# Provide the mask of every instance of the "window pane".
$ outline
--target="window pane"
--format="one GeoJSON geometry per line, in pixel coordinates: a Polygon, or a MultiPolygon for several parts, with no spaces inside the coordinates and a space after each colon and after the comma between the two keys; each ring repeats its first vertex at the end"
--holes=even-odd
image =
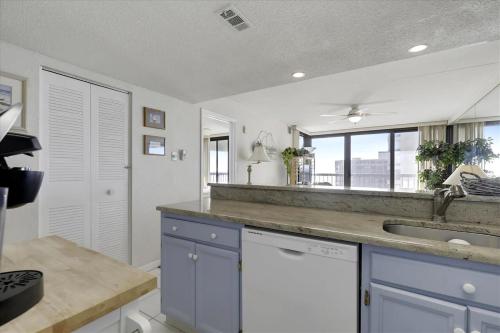
{"type": "MultiPolygon", "coordinates": [[[[500,123],[491,123],[493,124],[488,124],[484,127],[483,134],[484,138],[491,138],[493,141],[492,150],[493,148],[494,153],[499,154],[500,152],[500,123]]],[[[488,176],[500,177],[500,157],[485,164],[484,168],[488,176]]]]}
{"type": "Polygon", "coordinates": [[[418,141],[419,137],[417,131],[411,132],[395,133],[395,181],[394,185],[396,190],[413,191],[417,189],[417,177],[418,167],[415,159],[416,155],[416,150],[418,147],[418,141]]]}
{"type": "Polygon", "coordinates": [[[388,132],[380,134],[375,134],[353,135],[351,138],[351,187],[361,187],[390,189],[390,165],[389,136],[388,132]]]}
{"type": "Polygon", "coordinates": [[[216,141],[210,141],[209,144],[209,182],[212,183],[216,183],[217,181],[216,175],[217,169],[216,161],[217,155],[216,145],[216,141]]]}
{"type": "Polygon", "coordinates": [[[323,185],[344,186],[344,137],[330,137],[328,138],[312,138],[312,146],[316,148],[314,152],[315,156],[315,167],[314,184],[323,185]]]}
{"type": "Polygon", "coordinates": [[[218,183],[228,183],[228,140],[219,140],[218,143],[218,183]]]}

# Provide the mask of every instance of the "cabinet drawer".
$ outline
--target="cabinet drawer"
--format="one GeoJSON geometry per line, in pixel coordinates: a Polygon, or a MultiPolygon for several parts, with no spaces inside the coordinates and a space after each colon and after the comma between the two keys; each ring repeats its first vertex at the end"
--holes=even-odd
{"type": "Polygon", "coordinates": [[[371,279],[416,289],[428,292],[484,304],[496,307],[500,307],[500,276],[499,272],[492,272],[475,270],[462,267],[450,266],[445,264],[419,260],[383,253],[371,252],[371,279]]]}
{"type": "Polygon", "coordinates": [[[195,240],[207,242],[207,243],[221,245],[235,248],[239,248],[240,237],[239,230],[206,224],[169,218],[163,218],[162,223],[162,233],[169,235],[183,237],[195,240]]]}

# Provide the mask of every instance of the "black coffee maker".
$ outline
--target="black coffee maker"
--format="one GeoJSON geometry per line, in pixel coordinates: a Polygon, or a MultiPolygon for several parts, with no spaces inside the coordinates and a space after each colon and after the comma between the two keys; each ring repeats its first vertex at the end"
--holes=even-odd
{"type": "Polygon", "coordinates": [[[43,273],[35,270],[28,270],[5,272],[1,273],[1,266],[4,230],[6,215],[6,209],[20,207],[35,200],[43,180],[43,172],[33,171],[28,168],[16,167],[9,167],[6,161],[6,157],[23,154],[33,156],[33,152],[41,149],[38,139],[29,135],[9,132],[22,111],[22,104],[17,104],[0,113],[0,326],[23,313],[40,301],[43,296],[43,273]]]}

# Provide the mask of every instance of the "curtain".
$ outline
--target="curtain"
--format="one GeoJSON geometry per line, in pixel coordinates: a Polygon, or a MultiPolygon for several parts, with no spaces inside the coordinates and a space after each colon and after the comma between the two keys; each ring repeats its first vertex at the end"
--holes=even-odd
{"type": "MultiPolygon", "coordinates": [[[[419,144],[423,144],[426,141],[431,141],[438,142],[446,140],[446,125],[435,125],[433,126],[421,126],[418,128],[419,136],[419,144]]],[[[420,173],[422,170],[432,168],[432,161],[427,161],[425,162],[418,163],[418,172],[420,173]]],[[[425,190],[425,183],[418,181],[418,190],[425,190]]]]}
{"type": "Polygon", "coordinates": [[[292,142],[292,147],[296,148],[300,148],[299,139],[300,135],[300,131],[297,129],[295,125],[293,125],[291,126],[292,142]]]}
{"type": "Polygon", "coordinates": [[[469,123],[465,123],[454,125],[454,135],[453,142],[458,142],[473,139],[479,138],[483,138],[484,122],[473,122],[469,123]]]}
{"type": "Polygon", "coordinates": [[[418,128],[419,136],[419,144],[423,144],[426,141],[435,141],[433,142],[445,141],[446,137],[446,125],[436,125],[432,126],[421,126],[418,128]]]}

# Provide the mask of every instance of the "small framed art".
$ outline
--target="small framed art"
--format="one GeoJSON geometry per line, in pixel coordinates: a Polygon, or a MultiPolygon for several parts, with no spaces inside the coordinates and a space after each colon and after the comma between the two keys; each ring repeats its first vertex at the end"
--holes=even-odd
{"type": "Polygon", "coordinates": [[[19,103],[23,103],[23,107],[21,115],[17,120],[13,127],[13,130],[26,131],[26,85],[26,79],[15,75],[3,72],[0,72],[0,112],[7,110],[10,106],[19,103]]]}
{"type": "Polygon", "coordinates": [[[163,111],[147,107],[144,107],[144,126],[147,127],[159,129],[165,129],[166,127],[165,112],[163,111]]]}
{"type": "Polygon", "coordinates": [[[144,154],[147,155],[151,155],[162,156],[166,155],[165,140],[165,138],[156,136],[144,135],[144,154]]]}

